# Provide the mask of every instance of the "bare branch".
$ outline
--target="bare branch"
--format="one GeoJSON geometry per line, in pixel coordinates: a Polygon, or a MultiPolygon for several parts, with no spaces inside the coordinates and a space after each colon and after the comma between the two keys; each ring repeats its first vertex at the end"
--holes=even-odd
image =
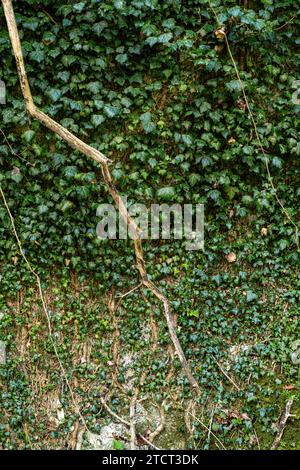
{"type": "Polygon", "coordinates": [[[2,2],[6,19],[9,33],[16,61],[17,68],[22,92],[29,115],[36,119],[67,142],[72,148],[81,152],[90,157],[97,162],[101,164],[108,163],[110,160],[97,150],[82,141],[58,123],[37,108],[34,103],[31,92],[26,72],[16,21],[11,0],[2,0],[2,2]]]}
{"type": "Polygon", "coordinates": [[[288,420],[291,415],[290,414],[291,408],[293,404],[294,398],[295,397],[291,397],[286,404],[285,408],[281,416],[280,417],[278,425],[278,431],[276,435],[272,445],[271,450],[276,450],[278,447],[280,443],[282,437],[288,420]]]}
{"type": "Polygon", "coordinates": [[[83,142],[62,126],[37,108],[34,104],[26,73],[19,35],[11,0],[2,0],[5,15],[12,45],[16,61],[19,78],[27,110],[30,115],[63,139],[73,148],[80,151],[87,156],[100,163],[104,180],[110,193],[114,200],[124,221],[130,229],[134,239],[134,247],[137,267],[140,274],[143,285],[147,287],[163,305],[164,312],[168,325],[170,336],[172,340],[183,369],[194,391],[198,394],[200,394],[199,386],[192,373],[184,354],[176,333],[176,329],[173,317],[170,311],[169,302],[165,295],[160,291],[148,277],[145,266],[139,228],[131,218],[123,201],[114,185],[108,166],[109,161],[103,154],[87,144],[83,142]]]}

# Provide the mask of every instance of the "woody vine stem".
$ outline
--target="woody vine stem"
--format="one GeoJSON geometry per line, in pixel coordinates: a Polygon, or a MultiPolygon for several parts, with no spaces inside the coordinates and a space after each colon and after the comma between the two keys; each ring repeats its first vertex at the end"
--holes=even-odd
{"type": "MultiPolygon", "coordinates": [[[[36,107],[33,100],[26,72],[17,25],[13,8],[12,0],[2,0],[5,15],[10,38],[16,62],[22,93],[24,98],[27,111],[30,116],[36,119],[53,132],[58,135],[74,149],[79,151],[88,157],[100,164],[104,181],[123,219],[133,235],[134,241],[134,248],[136,260],[136,265],[140,275],[142,285],[149,289],[153,294],[162,304],[169,331],[170,336],[177,354],[180,360],[182,368],[193,390],[198,396],[201,392],[198,384],[192,373],[183,351],[177,335],[174,320],[170,309],[170,305],[167,298],[149,278],[146,270],[140,233],[139,229],[134,221],[129,215],[126,207],[113,182],[109,168],[110,160],[99,151],[85,143],[36,107]]],[[[42,302],[43,304],[43,296],[41,295],[42,302]]]]}

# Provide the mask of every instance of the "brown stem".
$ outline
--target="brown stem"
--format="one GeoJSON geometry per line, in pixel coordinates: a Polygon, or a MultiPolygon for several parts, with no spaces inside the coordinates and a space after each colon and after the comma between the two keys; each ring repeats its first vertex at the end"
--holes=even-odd
{"type": "Polygon", "coordinates": [[[97,150],[82,141],[58,123],[37,108],[33,101],[24,63],[20,40],[13,8],[11,0],[1,0],[3,5],[5,15],[16,62],[22,92],[28,113],[68,143],[73,148],[81,152],[85,155],[100,163],[104,180],[111,195],[123,219],[131,231],[134,239],[134,245],[137,267],[141,277],[142,282],[162,303],[170,335],[183,369],[193,389],[198,395],[200,392],[199,385],[195,379],[188,364],[177,336],[174,321],[170,311],[169,301],[166,297],[155,285],[148,277],[145,267],[140,232],[133,219],[129,215],[126,207],[114,186],[108,165],[111,161],[97,150]]]}
{"type": "Polygon", "coordinates": [[[292,396],[287,402],[284,410],[280,417],[278,425],[278,431],[271,447],[271,450],[276,450],[279,446],[282,437],[288,420],[291,415],[290,414],[292,406],[294,401],[294,397],[292,396]]]}

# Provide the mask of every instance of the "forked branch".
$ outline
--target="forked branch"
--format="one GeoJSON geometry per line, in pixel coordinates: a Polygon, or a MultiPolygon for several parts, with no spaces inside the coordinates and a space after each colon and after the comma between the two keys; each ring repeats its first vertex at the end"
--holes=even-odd
{"type": "Polygon", "coordinates": [[[123,219],[133,235],[136,260],[137,267],[141,278],[142,284],[150,290],[162,303],[170,335],[183,369],[194,391],[198,394],[200,393],[199,385],[195,379],[188,364],[177,336],[174,320],[170,310],[169,302],[167,298],[149,278],[146,271],[139,228],[137,226],[134,221],[129,215],[126,207],[122,199],[119,195],[113,183],[109,168],[110,160],[99,151],[85,143],[36,107],[34,103],[26,73],[19,35],[13,8],[11,0],[2,0],[3,6],[16,63],[22,92],[29,115],[36,119],[53,132],[58,135],[71,146],[71,147],[98,162],[101,166],[103,177],[109,192],[113,198],[118,209],[123,219]]]}

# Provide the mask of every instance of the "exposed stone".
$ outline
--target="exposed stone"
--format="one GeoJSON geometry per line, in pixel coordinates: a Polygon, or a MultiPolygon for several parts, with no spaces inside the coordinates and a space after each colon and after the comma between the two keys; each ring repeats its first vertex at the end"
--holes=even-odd
{"type": "Polygon", "coordinates": [[[102,427],[100,433],[96,434],[91,432],[87,432],[85,436],[88,444],[88,449],[103,450],[114,450],[114,441],[119,440],[123,442],[125,449],[129,447],[127,441],[127,429],[124,424],[112,423],[102,427]]]}
{"type": "Polygon", "coordinates": [[[132,389],[134,385],[135,374],[135,370],[134,365],[135,367],[136,354],[132,353],[128,353],[123,356],[121,360],[121,364],[124,369],[124,373],[126,381],[124,385],[124,387],[128,390],[132,390],[132,389]]]}
{"type": "Polygon", "coordinates": [[[136,430],[142,435],[148,431],[148,430],[153,431],[157,428],[160,423],[160,416],[159,409],[151,404],[147,409],[141,404],[139,402],[136,407],[135,419],[136,425],[136,430]]]}
{"type": "Polygon", "coordinates": [[[290,354],[290,356],[291,360],[294,365],[299,365],[300,363],[300,340],[296,340],[291,344],[291,348],[292,350],[290,354]]]}

